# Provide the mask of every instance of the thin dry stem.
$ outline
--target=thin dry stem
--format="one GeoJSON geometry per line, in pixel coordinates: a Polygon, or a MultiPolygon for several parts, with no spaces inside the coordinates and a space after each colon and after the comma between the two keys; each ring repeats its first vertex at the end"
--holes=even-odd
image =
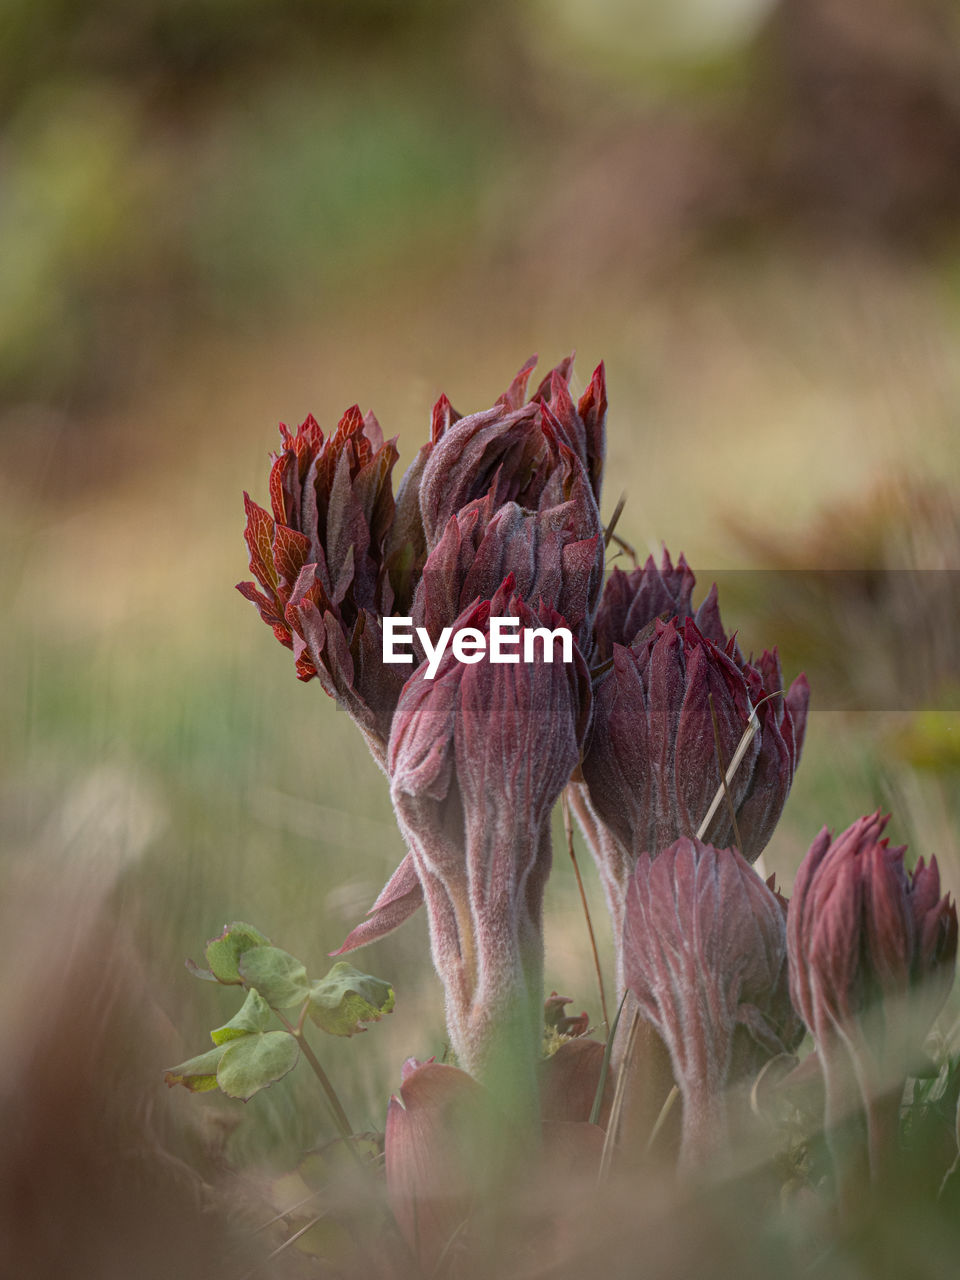
{"type": "Polygon", "coordinates": [[[747,726],[735,751],[732,760],[700,826],[695,837],[702,841],[716,812],[723,799],[727,788],[735,775],[754,736],[759,729],[759,721],[754,708],[747,726]]]}
{"type": "Polygon", "coordinates": [[[735,810],[726,775],[726,768],[720,742],[718,721],[712,693],[708,693],[708,700],[711,714],[715,748],[720,769],[723,789],[732,825],[736,849],[742,854],[743,848],[739,832],[735,810]]]}
{"type": "Polygon", "coordinates": [[[568,850],[573,866],[587,927],[598,984],[600,1001],[603,1021],[609,1038],[610,1026],[605,994],[605,988],[594,930],[584,887],[575,851],[572,822],[567,792],[561,794],[561,807],[568,850]]]}
{"type": "Polygon", "coordinates": [[[634,1013],[629,1032],[623,1058],[621,1062],[601,1157],[600,1167],[598,1173],[598,1183],[602,1183],[609,1175],[624,1100],[627,1076],[632,1059],[641,1020],[638,1008],[634,1013]]]}
{"type": "MultiPolygon", "coordinates": [[[[621,495],[605,531],[604,546],[609,547],[611,541],[614,537],[615,530],[626,504],[627,497],[625,491],[621,495]]],[[[624,547],[627,545],[618,540],[618,544],[624,547]]],[[[634,552],[634,562],[636,557],[634,552]]]]}
{"type": "Polygon", "coordinates": [[[242,1280],[248,1280],[261,1271],[269,1263],[275,1259],[326,1217],[326,1212],[317,1215],[285,1240],[276,1248],[243,1276],[242,1280]]]}
{"type": "Polygon", "coordinates": [[[657,1138],[663,1129],[676,1102],[680,1095],[678,1086],[674,1084],[670,1091],[652,1128],[645,1148],[648,1153],[652,1150],[657,1138]]]}

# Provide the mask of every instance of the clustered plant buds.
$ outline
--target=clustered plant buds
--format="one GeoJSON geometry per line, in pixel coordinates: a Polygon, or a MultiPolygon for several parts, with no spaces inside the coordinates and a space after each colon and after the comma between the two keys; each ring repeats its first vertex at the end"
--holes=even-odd
{"type": "Polygon", "coordinates": [[[325,690],[347,710],[363,732],[376,759],[383,763],[391,719],[402,682],[395,670],[380,662],[381,640],[379,618],[392,610],[393,596],[387,571],[388,542],[395,512],[390,476],[398,455],[393,441],[385,442],[375,417],[354,406],[344,414],[335,432],[328,439],[311,416],[293,434],[281,423],[282,451],[274,455],[269,481],[272,515],[245,496],[250,567],[261,587],[242,582],[237,589],[254,603],[279,640],[293,650],[299,679],[319,678],[325,690]]]}
{"type": "Polygon", "coordinates": [[[473,601],[490,598],[510,573],[520,596],[529,601],[548,600],[566,620],[581,645],[586,646],[602,583],[603,547],[598,509],[588,488],[583,468],[569,450],[564,449],[570,473],[569,498],[542,510],[527,511],[513,501],[495,508],[493,492],[451,516],[440,539],[427,558],[411,609],[415,625],[424,626],[434,641],[448,623],[473,601]]]}
{"type": "Polygon", "coordinates": [[[546,1006],[556,1057],[540,1063],[543,1034],[543,894],[551,864],[551,812],[565,790],[603,881],[616,945],[618,986],[631,1015],[665,1046],[681,1101],[680,1167],[691,1170],[731,1140],[730,1096],[774,1057],[793,1055],[807,1025],[824,1072],[827,1126],[837,1124],[841,1077],[853,1079],[869,1121],[871,1161],[879,1162],[878,1103],[897,1091],[953,980],[957,945],[956,909],[941,894],[936,862],[905,872],[902,849],[888,849],[879,815],[863,819],[834,841],[823,831],[802,864],[791,905],[752,869],[782,814],[803,750],[810,690],[803,674],[785,688],[776,648],[747,658],[722,623],[715,586],[695,609],[693,573],[683,556],[604,575],[607,541],[600,514],[607,402],[602,364],[577,402],[571,396],[572,357],[551,371],[528,398],[529,361],[492,408],[462,418],[444,396],[434,406],[430,434],[393,496],[391,475],[398,454],[373,417],[351,408],[328,439],[311,417],[284,441],[270,473],[272,515],[246,498],[252,582],[239,587],[294,656],[298,677],[318,680],[357,723],[384,773],[408,852],[368,914],[336,954],[379,939],[426,905],[434,964],[444,986],[449,1040],[459,1066],[409,1063],[388,1115],[386,1167],[395,1218],[425,1267],[443,1255],[443,1237],[476,1187],[444,1147],[450,1111],[472,1116],[490,1100],[521,1134],[544,1120],[581,1126],[561,1140],[592,1159],[618,1132],[607,1082],[609,1051],[587,1036],[587,1017],[565,1019],[560,996],[546,1006]],[[530,660],[492,660],[485,646],[495,618],[511,618],[521,639],[564,627],[574,639],[567,661],[533,643],[530,660]],[[414,661],[384,660],[384,618],[403,619],[414,661]],[[478,648],[439,647],[449,629],[470,631],[478,648]]]}
{"type": "Polygon", "coordinates": [[[681,1163],[690,1169],[722,1147],[728,1135],[727,1105],[730,1086],[740,1079],[753,1078],[766,1059],[793,1051],[804,1030],[792,1007],[788,991],[786,931],[782,901],[735,849],[720,849],[695,839],[681,838],[655,856],[641,853],[627,891],[623,941],[625,980],[640,1009],[667,1046],[683,1102],[681,1163]]]}
{"type": "MultiPolygon", "coordinates": [[[[715,587],[695,612],[691,601],[696,579],[681,555],[675,567],[666,551],[659,569],[652,558],[628,575],[616,569],[607,581],[595,622],[595,693],[593,722],[582,767],[583,783],[572,787],[573,805],[598,867],[617,938],[621,936],[627,887],[641,852],[655,856],[679,838],[696,835],[754,714],[759,726],[729,783],[729,803],[718,808],[706,832],[719,848],[741,842],[740,853],[753,863],[769,841],[787,798],[803,745],[809,696],[806,679],[801,674],[785,693],[777,651],[764,651],[756,662],[745,660],[733,635],[728,637],[722,626],[715,587]]],[[[619,955],[618,984],[623,987],[622,959],[619,955]]]]}
{"type": "Polygon", "coordinates": [[[434,407],[431,435],[392,500],[390,476],[397,452],[371,416],[351,408],[328,441],[311,418],[293,435],[281,428],[284,446],[270,473],[273,518],[246,499],[251,567],[263,590],[242,583],[240,588],[294,653],[300,678],[316,676],[356,721],[390,780],[395,809],[410,850],[365,921],[344,942],[341,953],[383,935],[427,902],[434,960],[446,990],[450,1040],[462,1064],[484,1079],[503,1073],[506,1057],[535,1091],[535,1045],[539,1042],[542,999],[542,894],[550,864],[549,813],[579,762],[593,697],[586,665],[603,578],[604,545],[599,508],[607,396],[602,365],[576,405],[569,392],[572,357],[550,372],[528,401],[525,388],[535,361],[528,361],[493,409],[461,418],[444,397],[434,407]],[[490,616],[516,616],[522,630],[565,625],[580,642],[572,664],[552,663],[544,650],[533,663],[463,665],[447,655],[433,674],[383,662],[382,621],[404,610],[435,639],[446,627],[488,629],[490,616]],[[524,1053],[507,1052],[521,1023],[526,1028],[524,1053]]]}
{"type": "Polygon", "coordinates": [[[904,867],[905,846],[891,848],[883,834],[889,819],[878,812],[860,819],[833,840],[825,827],[807,853],[798,872],[789,911],[790,984],[793,1001],[813,1035],[823,1074],[828,1132],[835,1136],[851,1106],[850,1097],[858,1095],[867,1126],[867,1156],[871,1176],[879,1178],[892,1153],[900,1095],[922,1044],[953,983],[957,952],[958,924],[955,905],[942,895],[936,858],[928,866],[922,857],[911,874],[904,867]]]}

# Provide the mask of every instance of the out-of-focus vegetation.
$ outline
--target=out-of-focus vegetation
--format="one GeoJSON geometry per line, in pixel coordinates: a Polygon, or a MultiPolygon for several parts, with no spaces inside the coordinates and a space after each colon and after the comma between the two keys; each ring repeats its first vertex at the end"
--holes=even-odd
{"type": "Polygon", "coordinates": [[[955,159],[960,138],[956,15],[943,0],[884,0],[879,21],[872,0],[848,0],[841,15],[829,5],[749,0],[733,5],[704,0],[643,6],[431,3],[266,4],[253,0],[70,5],[10,0],[0,18],[0,116],[4,125],[0,229],[5,247],[4,287],[0,300],[0,396],[71,405],[135,385],[198,326],[250,333],[310,320],[360,289],[368,297],[411,256],[431,268],[498,265],[512,288],[541,283],[545,263],[601,270],[635,284],[691,246],[796,223],[874,240],[879,232],[910,244],[950,230],[960,196],[955,159]]]}
{"type": "MultiPolygon", "coordinates": [[[[326,428],[354,399],[375,410],[407,461],[426,435],[430,403],[444,389],[462,412],[489,405],[532,349],[551,361],[578,343],[581,378],[603,356],[611,395],[606,516],[624,489],[629,501],[619,529],[641,550],[685,550],[705,590],[714,568],[777,567],[784,546],[817,569],[827,546],[852,568],[873,529],[895,528],[909,568],[960,568],[912,537],[914,498],[935,478],[956,526],[960,384],[957,246],[960,52],[954,6],[934,0],[746,5],[714,40],[679,37],[707,30],[706,4],[677,4],[674,34],[649,40],[642,6],[225,0],[69,3],[7,0],[0,15],[0,492],[2,917],[15,956],[0,983],[0,1009],[17,1052],[0,1065],[0,1093],[21,1124],[1,1181],[36,1194],[36,1232],[58,1216],[39,1189],[56,1152],[60,1203],[72,1200],[84,1258],[99,1248],[96,1211],[81,1213],[94,1125],[65,1156],[45,1126],[59,1097],[64,1125],[94,1107],[111,1154],[133,1145],[151,1168],[182,1161],[210,1180],[268,1158],[282,1165],[329,1131],[323,1107],[299,1075],[240,1105],[167,1096],[161,1074],[205,1034],[219,990],[196,987],[181,962],[228,920],[251,917],[318,972],[404,852],[382,779],[356,735],[314,684],[305,687],[232,584],[245,575],[240,489],[262,500],[275,423],[315,413],[326,428]],[[70,1030],[78,1065],[65,1084],[53,1018],[70,1030]],[[143,1046],[123,1073],[110,1046],[134,1026],[143,1046]]],[[[879,804],[894,806],[893,839],[940,858],[948,888],[959,889],[956,712],[817,712],[817,687],[805,758],[767,864],[787,880],[820,825],[842,826],[879,804]]],[[[421,920],[377,946],[368,966],[395,986],[397,1012],[356,1042],[333,1043],[325,1061],[358,1125],[377,1130],[404,1057],[441,1052],[443,1020],[421,920]]],[[[547,982],[598,1014],[583,919],[559,835],[549,893],[547,982]]],[[[738,601],[745,648],[777,643],[772,602],[738,601]]],[[[600,892],[585,869],[609,973],[600,892]]],[[[837,663],[856,666],[849,627],[837,663]]]]}
{"type": "Polygon", "coordinates": [[[129,7],[106,2],[87,6],[10,4],[7,8],[0,103],[6,122],[0,226],[7,249],[7,282],[0,310],[0,388],[26,395],[95,396],[133,381],[159,343],[163,347],[188,324],[247,325],[240,313],[265,307],[271,322],[294,300],[303,314],[332,304],[330,286],[346,287],[352,275],[377,273],[415,246],[464,235],[493,162],[509,154],[503,136],[516,101],[483,90],[508,87],[503,64],[477,49],[476,28],[490,25],[494,12],[478,23],[465,5],[321,5],[205,2],[192,7],[164,0],[129,7]]]}

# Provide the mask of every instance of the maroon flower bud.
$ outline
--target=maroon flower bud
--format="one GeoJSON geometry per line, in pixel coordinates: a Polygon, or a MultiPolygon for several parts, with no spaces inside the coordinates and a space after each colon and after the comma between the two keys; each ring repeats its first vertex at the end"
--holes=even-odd
{"type": "MultiPolygon", "coordinates": [[[[492,498],[477,500],[450,520],[443,537],[429,557],[413,603],[413,626],[426,628],[435,644],[443,628],[454,624],[464,608],[493,595],[509,574],[513,576],[519,596],[549,605],[562,615],[579,645],[586,642],[602,576],[604,548],[592,495],[586,503],[574,499],[541,513],[525,512],[512,502],[491,514],[492,498]]],[[[380,939],[404,922],[422,903],[422,889],[409,853],[368,912],[368,918],[353,930],[335,954],[341,954],[380,939]]]]}
{"type": "MultiPolygon", "coordinates": [[[[525,1160],[518,1165],[517,1131],[479,1082],[454,1066],[410,1060],[403,1066],[401,1088],[388,1104],[384,1148],[387,1199],[396,1222],[423,1276],[461,1275],[464,1262],[476,1264],[478,1251],[489,1238],[491,1203],[502,1204],[534,1176],[562,1177],[565,1184],[579,1177],[594,1183],[605,1136],[602,1127],[587,1122],[605,1063],[603,1045],[596,1041],[574,1040],[564,1043],[554,1056],[538,1064],[543,1083],[543,1123],[534,1115],[533,1124],[543,1135],[540,1167],[525,1160]]],[[[605,1122],[609,1106],[600,1115],[605,1122]]]]}
{"type": "Polygon", "coordinates": [[[692,604],[692,592],[697,580],[682,553],[675,567],[665,547],[659,569],[651,555],[644,565],[626,573],[616,567],[608,578],[597,614],[595,629],[595,655],[602,663],[610,659],[614,644],[633,646],[642,642],[648,629],[655,619],[692,617],[702,634],[743,665],[743,657],[733,637],[728,637],[723,627],[719,611],[716,583],[695,611],[692,604]]]}
{"type": "Polygon", "coordinates": [[[905,847],[891,848],[883,834],[889,818],[878,813],[861,818],[833,841],[825,827],[807,853],[797,874],[788,917],[791,992],[795,1004],[813,1035],[825,1077],[828,1130],[840,1121],[854,1080],[867,1115],[871,1173],[878,1175],[891,1137],[881,1104],[884,1096],[897,1093],[953,983],[957,949],[957,912],[948,897],[941,898],[939,876],[935,858],[927,867],[922,859],[911,876],[902,865],[905,847]]]}
{"type": "MultiPolygon", "coordinates": [[[[627,881],[637,857],[644,852],[655,855],[681,836],[695,836],[721,784],[721,765],[717,755],[717,736],[725,770],[729,766],[755,707],[766,694],[783,690],[776,655],[763,654],[758,669],[738,661],[732,639],[724,650],[704,636],[692,618],[655,621],[652,632],[632,649],[614,643],[611,669],[598,680],[593,725],[583,767],[596,834],[605,827],[603,840],[592,840],[617,930],[627,881]],[[711,697],[717,723],[716,736],[710,706],[711,697]]],[[[758,710],[759,727],[729,785],[744,857],[755,861],[772,833],[792,783],[805,725],[808,689],[801,675],[784,698],[772,698],[758,710]]],[[[715,812],[707,834],[719,843],[732,844],[735,835],[726,804],[715,812]]]]}
{"type": "Polygon", "coordinates": [[[557,506],[569,498],[575,475],[570,459],[576,459],[587,477],[594,500],[598,501],[603,459],[606,404],[603,367],[598,367],[578,406],[574,406],[568,386],[573,361],[571,357],[546,376],[531,400],[524,403],[527,379],[536,361],[534,357],[521,369],[510,388],[491,409],[462,418],[446,427],[426,459],[419,482],[420,513],[428,552],[440,541],[450,519],[474,500],[491,496],[494,510],[511,501],[531,511],[557,506]]]}
{"type": "Polygon", "coordinates": [[[936,858],[932,858],[929,866],[921,856],[911,877],[910,890],[910,902],[915,931],[915,941],[911,979],[914,984],[924,983],[933,991],[932,998],[940,1004],[945,1000],[953,986],[957,945],[957,915],[955,905],[946,897],[940,898],[940,878],[936,858]]]}
{"type": "Polygon", "coordinates": [[[787,958],[784,914],[778,898],[737,851],[681,837],[655,858],[645,853],[639,859],[627,893],[623,940],[624,976],[644,1018],[651,1023],[667,1047],[683,1103],[681,1163],[688,1168],[721,1146],[727,1131],[726,1091],[735,1080],[765,1057],[788,1051],[797,1044],[798,1023],[784,999],[787,958]]]}
{"type": "Polygon", "coordinates": [[[617,567],[613,569],[605,585],[595,624],[596,658],[601,662],[609,661],[615,644],[629,647],[657,617],[685,617],[694,615],[692,600],[695,578],[682,553],[674,568],[668,551],[664,547],[661,565],[657,567],[651,555],[643,566],[627,573],[617,567]]]}
{"type": "MultiPolygon", "coordinates": [[[[431,681],[422,666],[405,684],[394,721],[388,761],[394,807],[413,856],[428,910],[434,962],[446,988],[448,1030],[460,1065],[524,1108],[535,1094],[533,1070],[542,1031],[542,895],[551,860],[549,820],[551,809],[577,763],[590,703],[589,678],[581,655],[574,649],[572,663],[543,661],[543,646],[537,641],[534,662],[464,664],[448,652],[431,681]]],[[[509,577],[491,601],[475,605],[457,620],[457,629],[472,627],[487,635],[490,616],[519,617],[521,638],[538,627],[561,627],[564,621],[544,605],[534,612],[515,596],[509,577]]]]}
{"type": "Polygon", "coordinates": [[[431,1275],[467,1222],[489,1170],[484,1170],[478,1156],[478,1143],[489,1130],[489,1104],[477,1082],[457,1068],[430,1061],[421,1064],[412,1059],[404,1065],[399,1096],[392,1096],[388,1105],[385,1135],[385,1170],[388,1201],[398,1227],[425,1274],[431,1275]]]}
{"type": "Polygon", "coordinates": [[[299,679],[319,678],[327,693],[336,698],[361,726],[376,756],[382,761],[392,713],[403,678],[381,662],[380,615],[391,611],[392,595],[385,567],[385,544],[395,512],[390,478],[397,454],[393,440],[385,443],[376,419],[354,407],[343,416],[335,432],[327,439],[312,416],[293,434],[281,423],[282,451],[274,457],[269,484],[273,516],[245,496],[250,566],[262,589],[249,582],[238,584],[242,594],[253,602],[282,643],[294,650],[299,679]]]}
{"type": "Polygon", "coordinates": [[[446,395],[441,395],[432,410],[430,439],[423,445],[403,476],[396,496],[394,520],[388,537],[386,557],[397,612],[404,616],[408,615],[416,585],[427,555],[427,545],[420,509],[420,485],[425,467],[434,449],[448,428],[462,416],[454,409],[446,395]]]}
{"type": "Polygon", "coordinates": [[[426,627],[433,641],[473,601],[491,598],[509,573],[513,575],[518,593],[523,599],[548,604],[563,615],[581,647],[588,644],[603,578],[604,544],[597,507],[582,467],[566,445],[558,446],[570,470],[569,498],[558,506],[528,512],[512,501],[496,509],[493,492],[472,502],[449,519],[443,535],[427,559],[412,610],[415,625],[426,627]]]}
{"type": "Polygon", "coordinates": [[[554,1053],[540,1062],[538,1071],[540,1082],[541,1114],[544,1121],[553,1122],[580,1123],[589,1122],[602,1074],[605,1085],[598,1122],[604,1126],[608,1119],[614,1090],[611,1086],[611,1075],[605,1056],[605,1046],[599,1041],[582,1036],[563,1042],[554,1053]]]}
{"type": "Polygon", "coordinates": [[[807,853],[797,874],[790,911],[791,980],[795,1002],[814,1034],[855,1019],[879,999],[901,997],[911,986],[924,985],[935,1004],[934,1015],[952,986],[957,946],[956,907],[941,892],[936,858],[927,866],[922,858],[911,876],[902,865],[906,846],[890,848],[888,838],[881,838],[889,819],[877,813],[861,818],[833,841],[825,827],[807,853]]]}

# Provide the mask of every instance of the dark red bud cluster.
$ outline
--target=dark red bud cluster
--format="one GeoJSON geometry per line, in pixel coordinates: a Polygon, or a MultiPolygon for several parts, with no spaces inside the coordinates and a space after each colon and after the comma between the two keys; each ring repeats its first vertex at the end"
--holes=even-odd
{"type": "MultiPolygon", "coordinates": [[[[430,434],[393,496],[392,473],[398,455],[373,416],[351,408],[328,438],[311,417],[293,434],[284,426],[269,476],[270,512],[245,497],[250,568],[256,580],[239,587],[293,654],[299,679],[317,679],[356,722],[390,781],[392,801],[409,851],[371,910],[340,948],[344,952],[384,936],[426,903],[434,962],[445,986],[449,1038],[462,1068],[485,1082],[510,1122],[536,1111],[543,1021],[566,1037],[584,1037],[588,1015],[568,1016],[566,996],[543,999],[542,902],[551,863],[550,813],[565,787],[603,879],[618,944],[618,978],[667,1047],[683,1103],[683,1159],[692,1166],[723,1139],[728,1088],[797,1046],[805,1021],[815,1037],[829,1093],[840,1053],[854,1056],[857,1084],[890,1079],[933,1022],[953,979],[957,948],[957,910],[941,893],[936,861],[905,871],[902,850],[889,848],[880,814],[862,819],[835,840],[823,831],[803,862],[790,905],[752,869],[780,819],[803,749],[810,692],[803,674],[785,688],[776,648],[747,659],[721,621],[716,588],[694,609],[694,575],[683,556],[604,575],[606,537],[600,515],[607,404],[602,364],[578,400],[571,395],[572,357],[551,370],[529,397],[530,360],[491,409],[461,417],[444,396],[434,406],[430,434]],[[386,618],[406,628],[413,662],[383,652],[386,618]],[[497,658],[493,619],[510,619],[520,660],[497,658]],[[567,632],[570,657],[556,659],[539,635],[567,632]],[[479,650],[440,644],[451,631],[470,631],[479,650]]],[[[447,1110],[475,1118],[478,1085],[451,1067],[410,1067],[387,1119],[387,1175],[395,1213],[409,1239],[442,1238],[470,1189],[460,1164],[426,1170],[420,1152],[443,1147],[447,1110]]],[[[576,1079],[580,1121],[591,1112],[603,1047],[580,1038],[561,1045],[548,1079],[576,1079]]]]}
{"type": "Polygon", "coordinates": [[[891,847],[883,833],[890,818],[877,813],[863,817],[834,839],[824,827],[804,858],[796,878],[788,919],[793,1001],[818,1042],[827,1046],[885,1002],[904,1002],[897,1016],[912,1023],[911,1039],[921,1042],[953,984],[957,952],[958,927],[956,907],[947,896],[941,897],[939,871],[935,857],[928,865],[922,857],[911,874],[904,866],[905,846],[891,847]]]}

